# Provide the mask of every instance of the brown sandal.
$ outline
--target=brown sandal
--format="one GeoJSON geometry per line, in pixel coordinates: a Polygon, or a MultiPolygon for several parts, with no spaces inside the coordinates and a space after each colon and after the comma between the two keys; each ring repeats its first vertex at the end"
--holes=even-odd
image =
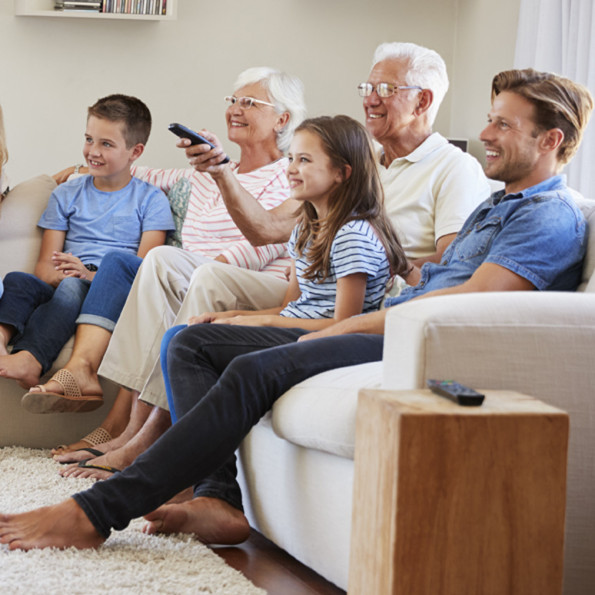
{"type": "Polygon", "coordinates": [[[111,441],[113,438],[109,432],[104,427],[98,427],[84,437],[79,440],[79,442],[85,442],[89,444],[89,448],[82,448],[71,451],[67,451],[69,445],[63,444],[56,447],[52,452],[52,456],[67,454],[70,452],[76,452],[76,450],[86,450],[92,454],[99,451],[93,452],[95,446],[111,441]],[[63,452],[56,452],[61,451],[63,452]]]}
{"type": "Polygon", "coordinates": [[[64,368],[59,370],[51,379],[60,384],[63,388],[64,394],[47,392],[43,385],[36,385],[36,388],[40,388],[42,392],[29,392],[24,395],[21,401],[22,406],[31,413],[83,412],[93,411],[103,404],[103,397],[99,395],[89,396],[83,396],[76,380],[70,371],[64,368]]]}

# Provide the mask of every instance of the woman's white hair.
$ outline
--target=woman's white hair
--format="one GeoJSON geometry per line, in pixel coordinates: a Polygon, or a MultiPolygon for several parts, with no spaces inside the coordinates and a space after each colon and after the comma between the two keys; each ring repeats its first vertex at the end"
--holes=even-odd
{"type": "Polygon", "coordinates": [[[277,135],[277,145],[281,152],[285,153],[288,149],[295,130],[305,117],[306,113],[303,84],[299,78],[268,67],[253,67],[242,72],[234,83],[234,92],[247,85],[258,83],[264,87],[277,112],[281,114],[285,112],[289,112],[289,118],[287,124],[277,135]]]}
{"type": "Polygon", "coordinates": [[[427,112],[430,124],[434,122],[441,103],[449,87],[449,82],[445,63],[441,56],[435,51],[413,43],[399,42],[388,42],[380,45],[375,49],[372,68],[379,62],[389,59],[395,59],[406,61],[409,66],[405,81],[406,85],[418,85],[425,89],[431,89],[433,96],[433,101],[427,112]]]}

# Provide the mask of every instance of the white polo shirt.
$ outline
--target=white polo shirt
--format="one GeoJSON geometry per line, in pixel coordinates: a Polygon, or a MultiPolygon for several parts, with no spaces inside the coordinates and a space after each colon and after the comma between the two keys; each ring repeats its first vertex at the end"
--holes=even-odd
{"type": "Polygon", "coordinates": [[[490,188],[481,166],[475,158],[451,144],[438,133],[433,133],[423,143],[407,156],[395,159],[388,168],[378,165],[385,194],[385,207],[408,257],[413,259],[427,256],[435,252],[436,241],[442,236],[458,232],[475,207],[490,195],[490,188]]]}

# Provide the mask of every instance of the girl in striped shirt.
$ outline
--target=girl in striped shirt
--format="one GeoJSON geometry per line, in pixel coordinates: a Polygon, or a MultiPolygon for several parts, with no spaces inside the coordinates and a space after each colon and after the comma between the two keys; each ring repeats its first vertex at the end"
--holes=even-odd
{"type": "Polygon", "coordinates": [[[190,319],[190,324],[209,322],[255,326],[294,327],[310,331],[320,329],[345,318],[377,309],[381,302],[389,276],[405,271],[407,263],[398,239],[384,211],[383,195],[371,142],[364,127],[347,116],[313,118],[305,121],[296,129],[289,153],[290,165],[287,172],[292,198],[301,202],[298,225],[294,228],[288,247],[292,260],[290,283],[282,305],[277,308],[258,311],[231,311],[203,314],[190,319]]]}

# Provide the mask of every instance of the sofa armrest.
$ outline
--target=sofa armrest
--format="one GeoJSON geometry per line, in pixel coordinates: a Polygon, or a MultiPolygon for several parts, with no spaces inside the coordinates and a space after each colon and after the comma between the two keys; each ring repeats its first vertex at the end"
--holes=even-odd
{"type": "Polygon", "coordinates": [[[41,175],[16,185],[7,195],[0,205],[0,277],[11,271],[19,271],[32,272],[39,255],[42,234],[41,229],[37,227],[37,223],[48,202],[50,196],[56,185],[55,181],[50,176],[41,175]]]}
{"type": "MultiPolygon", "coordinates": [[[[508,293],[482,293],[436,297],[412,302],[395,307],[387,315],[382,388],[395,389],[423,388],[427,378],[451,379],[482,388],[517,390],[543,398],[547,395],[554,397],[559,391],[580,393],[595,386],[595,370],[591,371],[593,354],[595,350],[595,295],[586,293],[554,292],[512,292],[508,293]]],[[[564,405],[552,403],[566,409],[564,405]]]]}
{"type": "Polygon", "coordinates": [[[515,390],[532,396],[568,412],[570,417],[564,594],[590,593],[595,580],[595,370],[593,362],[595,351],[595,294],[562,292],[509,292],[434,297],[397,306],[387,316],[383,371],[383,388],[423,388],[427,378],[452,379],[478,389],[515,390]]]}

